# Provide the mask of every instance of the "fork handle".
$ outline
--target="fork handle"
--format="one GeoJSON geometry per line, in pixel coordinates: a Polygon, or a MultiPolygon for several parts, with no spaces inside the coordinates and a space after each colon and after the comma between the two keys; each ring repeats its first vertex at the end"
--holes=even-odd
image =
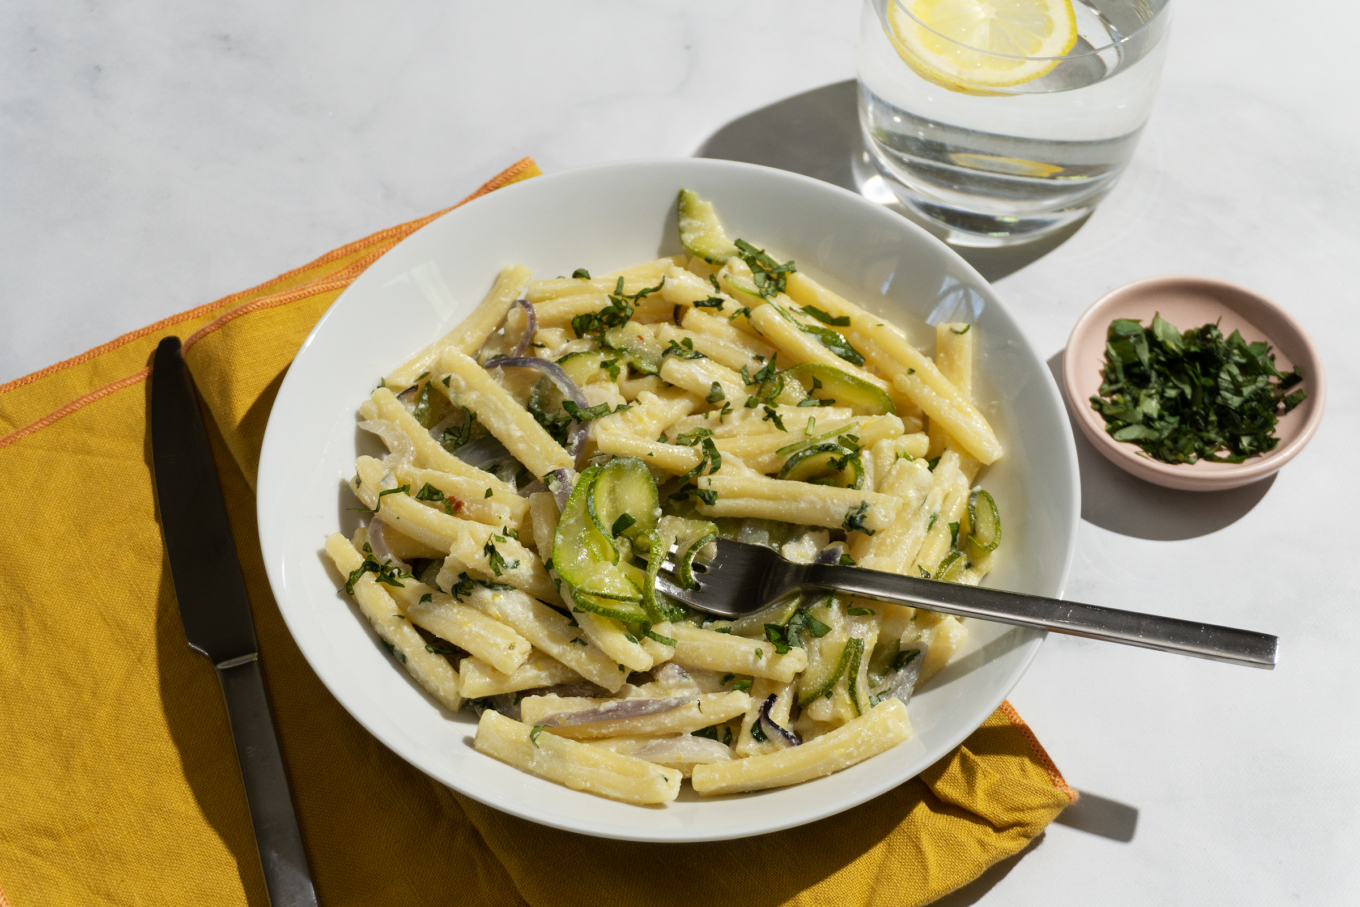
{"type": "Polygon", "coordinates": [[[864,598],[913,606],[960,616],[964,616],[1266,669],[1275,667],[1279,638],[1256,632],[993,589],[926,580],[855,567],[810,564],[802,586],[846,592],[864,598]]]}

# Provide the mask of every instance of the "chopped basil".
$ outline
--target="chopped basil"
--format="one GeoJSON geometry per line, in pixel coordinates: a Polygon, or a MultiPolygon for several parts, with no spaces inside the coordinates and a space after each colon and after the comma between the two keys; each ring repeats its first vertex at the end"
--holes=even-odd
{"type": "Polygon", "coordinates": [[[535,748],[539,748],[537,740],[546,726],[546,725],[541,724],[539,725],[535,725],[531,730],[529,736],[530,741],[535,748]]]}
{"type": "Polygon", "coordinates": [[[718,382],[714,381],[711,385],[710,391],[706,397],[706,401],[711,404],[717,403],[726,399],[726,394],[722,387],[718,382]]]}
{"type": "Polygon", "coordinates": [[[734,243],[742,260],[751,268],[753,280],[757,290],[762,297],[769,298],[786,290],[787,274],[793,273],[796,269],[793,260],[780,264],[763,250],[758,249],[741,239],[737,239],[734,243]]]}
{"type": "Polygon", "coordinates": [[[1270,346],[1264,342],[1248,343],[1237,330],[1225,339],[1216,323],[1182,332],[1156,314],[1149,328],[1131,319],[1115,319],[1108,328],[1102,386],[1089,402],[1106,422],[1106,430],[1115,440],[1135,443],[1154,459],[1175,464],[1192,464],[1200,460],[1235,464],[1276,449],[1279,439],[1274,433],[1279,418],[1307,398],[1305,391],[1286,392],[1304,379],[1297,366],[1289,374],[1278,371],[1270,346]]]}
{"type": "Polygon", "coordinates": [[[483,554],[487,555],[490,567],[494,575],[500,577],[504,571],[517,569],[521,565],[518,559],[507,562],[497,549],[493,540],[489,539],[483,549],[483,554]]]}
{"type": "Polygon", "coordinates": [[[847,532],[860,532],[871,537],[876,531],[869,529],[865,526],[865,521],[869,508],[868,500],[862,500],[858,506],[848,511],[841,527],[847,532]]]}
{"type": "Polygon", "coordinates": [[[801,311],[805,314],[827,325],[835,327],[847,327],[851,325],[851,318],[847,316],[836,317],[812,305],[802,306],[801,311]]]}

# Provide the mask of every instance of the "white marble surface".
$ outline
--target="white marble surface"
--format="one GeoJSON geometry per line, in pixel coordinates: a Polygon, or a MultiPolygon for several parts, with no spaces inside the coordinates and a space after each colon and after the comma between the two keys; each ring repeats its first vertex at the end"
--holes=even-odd
{"type": "MultiPolygon", "coordinates": [[[[1299,8],[1256,0],[1224,5],[1178,1],[1168,67],[1153,119],[1126,181],[1067,243],[996,284],[1045,356],[1059,355],[1072,322],[1097,296],[1130,279],[1181,272],[1229,278],[1285,303],[1314,335],[1329,371],[1328,415],[1310,448],[1271,484],[1214,498],[1159,492],[1083,456],[1084,517],[1069,597],[1277,632],[1284,642],[1280,668],[1268,673],[1053,637],[1012,697],[1074,786],[1091,795],[1029,850],[950,899],[951,905],[1346,904],[1360,899],[1360,781],[1357,650],[1360,591],[1351,559],[1360,540],[1353,452],[1360,448],[1354,344],[1360,330],[1353,268],[1360,248],[1357,79],[1349,60],[1360,8],[1334,0],[1299,8]]],[[[228,7],[129,0],[116,6],[13,1],[0,6],[0,379],[3,383],[158,319],[257,283],[346,241],[447,205],[520,156],[533,155],[547,172],[616,159],[695,154],[717,131],[778,100],[854,77],[857,2],[695,0],[687,4],[610,0],[374,4],[246,0],[228,7]]]]}

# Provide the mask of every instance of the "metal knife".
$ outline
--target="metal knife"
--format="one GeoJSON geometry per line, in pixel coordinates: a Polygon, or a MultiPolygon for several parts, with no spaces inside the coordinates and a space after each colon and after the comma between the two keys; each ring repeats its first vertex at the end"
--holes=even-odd
{"type": "Polygon", "coordinates": [[[273,907],[315,907],[317,901],[263,685],[249,604],[206,432],[178,337],[167,337],[156,348],[151,379],[150,425],[156,495],[179,610],[189,645],[209,657],[216,669],[225,699],[268,892],[273,907]]]}

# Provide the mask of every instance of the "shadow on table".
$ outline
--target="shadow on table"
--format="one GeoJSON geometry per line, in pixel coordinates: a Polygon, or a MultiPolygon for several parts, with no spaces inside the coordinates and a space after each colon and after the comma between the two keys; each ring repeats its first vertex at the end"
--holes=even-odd
{"type": "MultiPolygon", "coordinates": [[[[1082,518],[1102,528],[1127,536],[1160,541],[1183,540],[1210,534],[1232,524],[1252,510],[1266,494],[1274,482],[1274,476],[1240,488],[1217,492],[1191,492],[1168,489],[1138,479],[1113,464],[1092,445],[1074,422],[1072,428],[1078,456],[1082,503],[1082,518]]],[[[1063,354],[1062,350],[1047,361],[1059,388],[1063,388],[1063,354]]]]}
{"type": "MultiPolygon", "coordinates": [[[[1054,821],[1059,824],[1118,842],[1127,843],[1133,839],[1138,817],[1138,810],[1131,806],[1080,790],[1078,802],[1064,810],[1054,821]]],[[[1019,852],[991,866],[972,882],[933,903],[931,907],[969,907],[983,898],[1026,856],[1035,850],[1046,839],[1046,833],[1041,833],[1019,852]]]]}
{"type": "Polygon", "coordinates": [[[1079,791],[1079,800],[1064,810],[1054,821],[1059,824],[1122,843],[1133,841],[1139,814],[1138,808],[1084,791],[1079,791]]]}
{"type": "MultiPolygon", "coordinates": [[[[806,175],[841,187],[858,194],[861,180],[876,178],[863,148],[857,109],[857,84],[853,79],[816,88],[785,99],[742,116],[719,129],[695,152],[698,157],[753,163],[806,175]]],[[[991,282],[1017,271],[1061,245],[1083,225],[1084,218],[1048,236],[1029,243],[1003,248],[982,248],[950,246],[991,282]]],[[[944,229],[894,201],[886,206],[941,239],[946,235],[944,229]]]]}

